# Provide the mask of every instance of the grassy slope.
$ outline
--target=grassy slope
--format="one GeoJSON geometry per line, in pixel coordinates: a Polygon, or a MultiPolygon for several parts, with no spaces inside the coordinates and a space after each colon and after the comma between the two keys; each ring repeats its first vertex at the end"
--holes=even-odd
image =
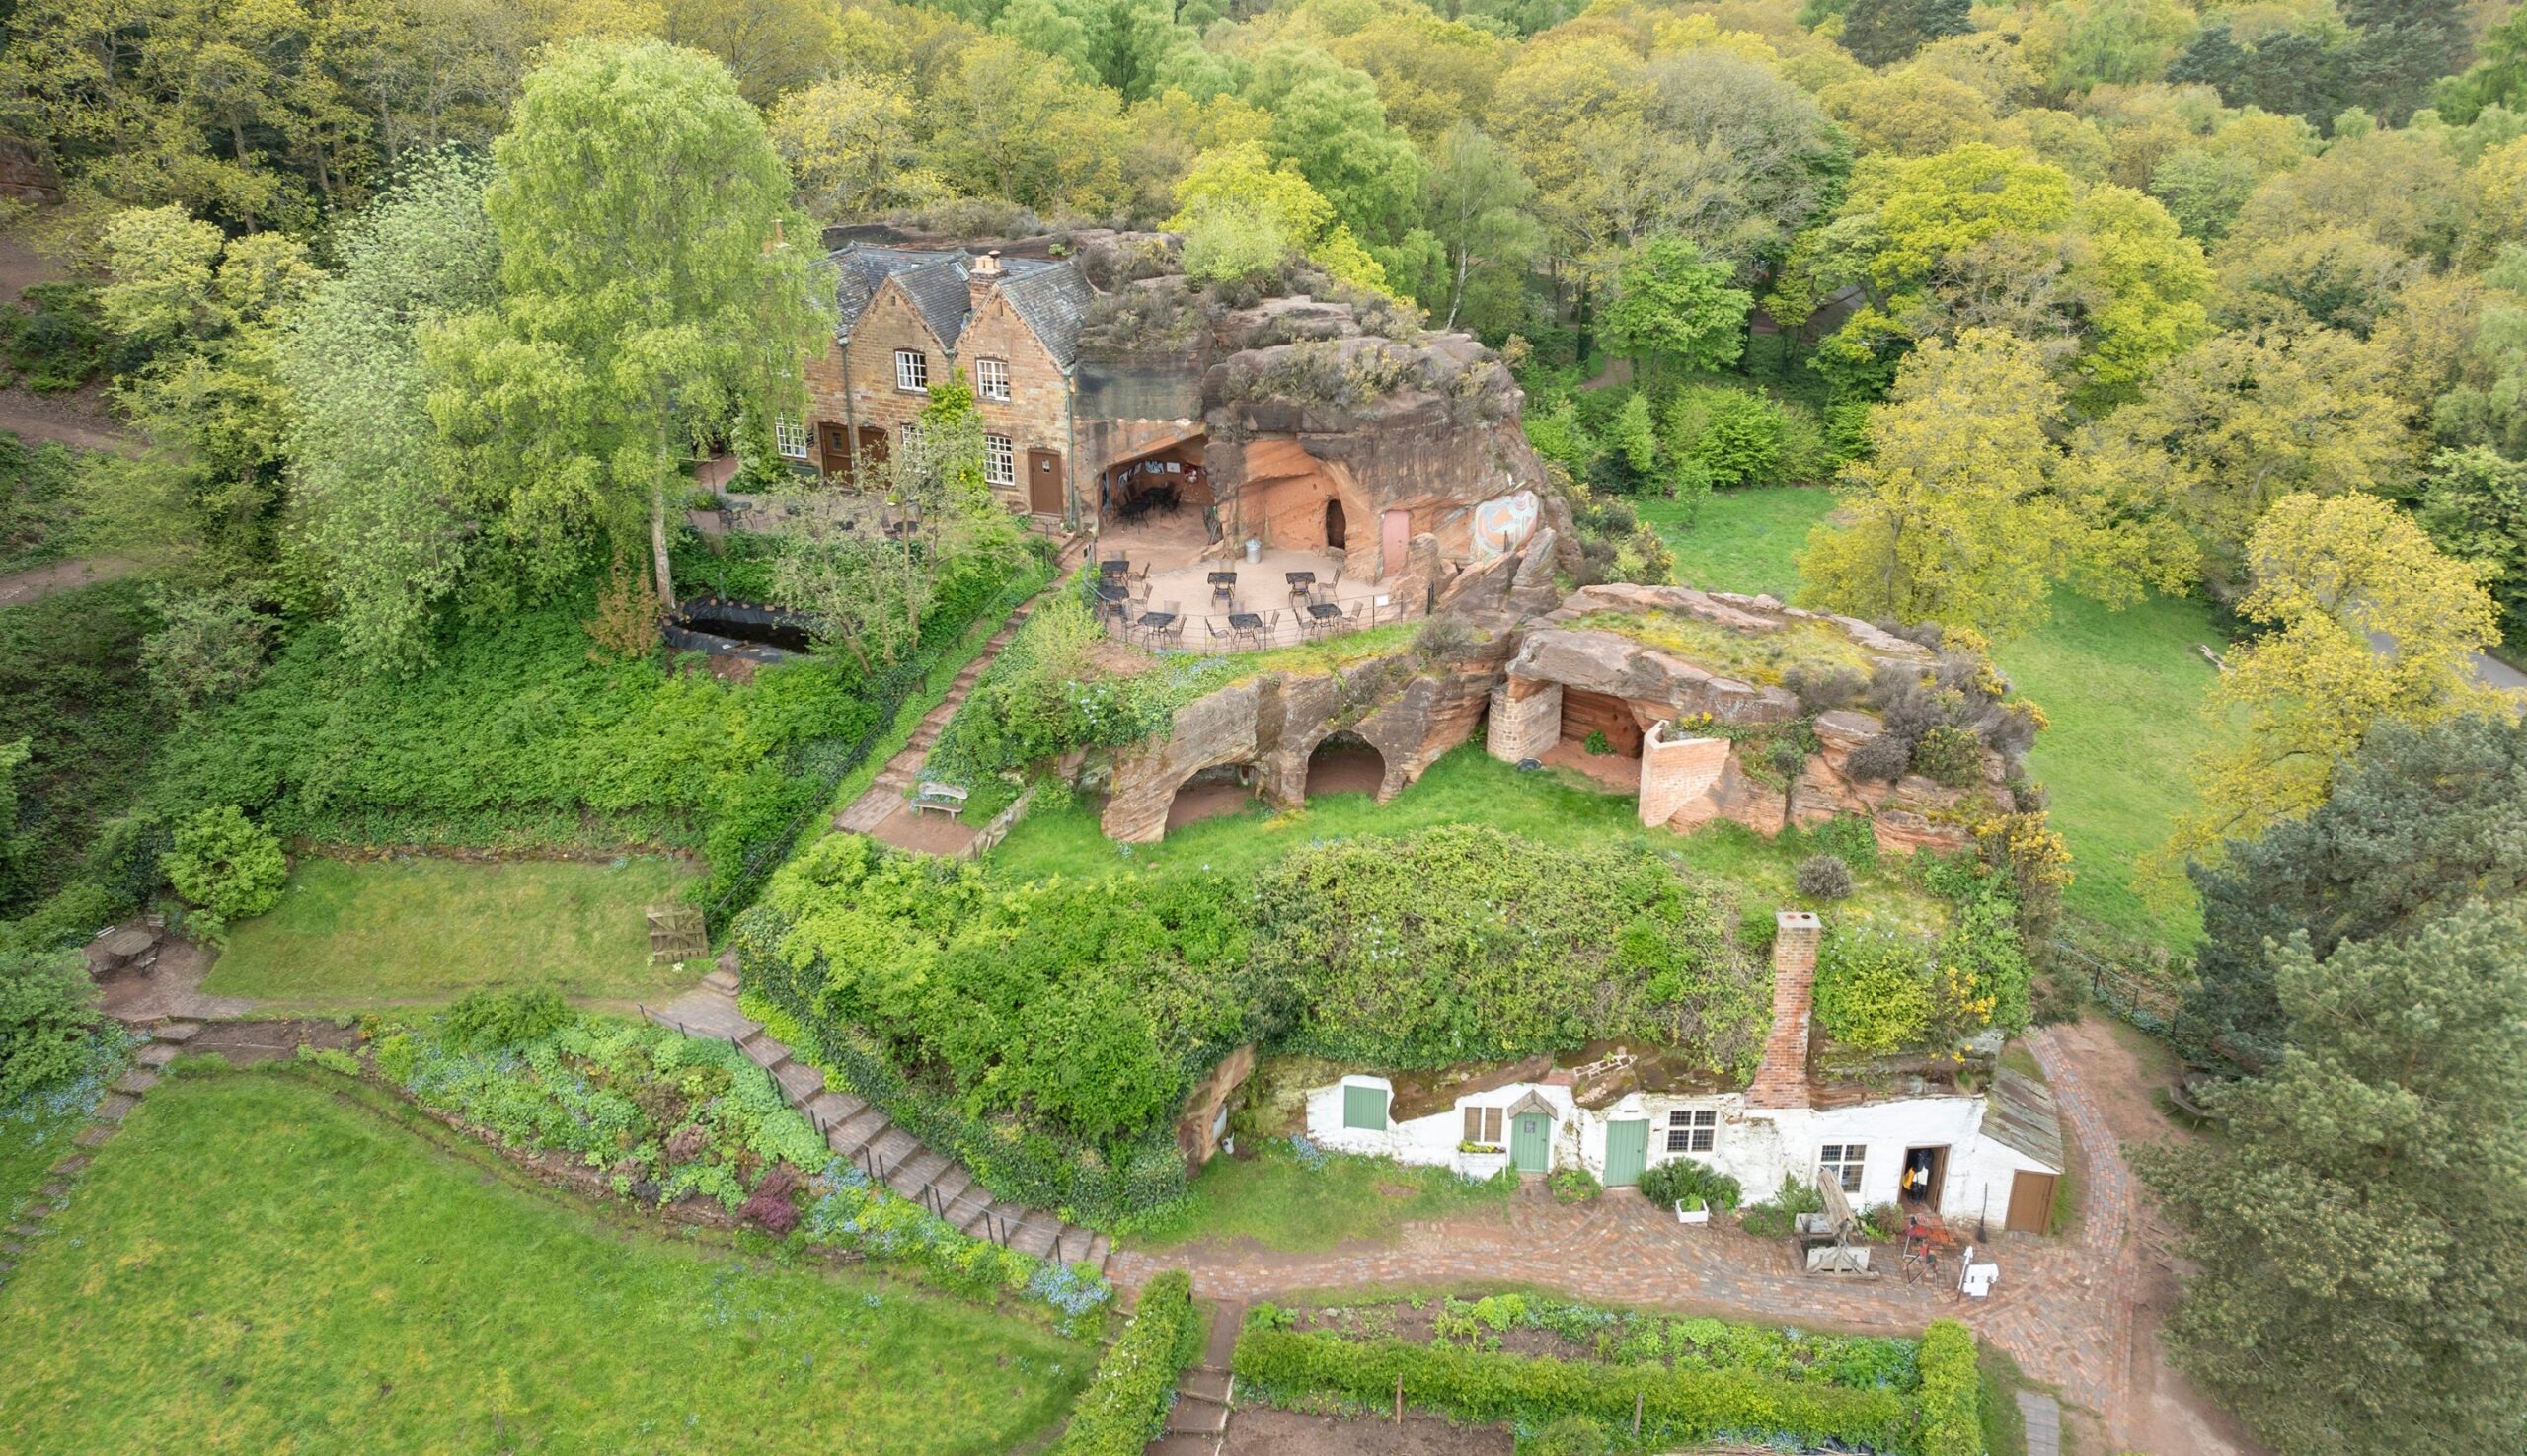
{"type": "Polygon", "coordinates": [[[231,946],[214,966],[205,987],[210,993],[267,999],[300,1009],[357,1009],[387,1002],[445,1000],[484,985],[548,984],[582,1000],[627,1001],[655,996],[690,983],[695,973],[649,965],[645,905],[669,899],[691,870],[677,862],[652,856],[606,862],[512,861],[495,864],[429,859],[351,862],[302,857],[277,909],[235,926],[231,946]]]}
{"type": "Polygon", "coordinates": [[[645,1235],[618,1235],[404,1126],[400,1110],[367,1107],[303,1078],[249,1073],[163,1086],[100,1153],[63,1213],[0,1295],[0,1447],[24,1454],[115,1451],[773,1451],[946,1453],[1010,1451],[1057,1420],[1093,1366],[1094,1350],[1034,1327],[868,1278],[784,1268],[645,1235]]]}
{"type": "Polygon", "coordinates": [[[1193,1182],[1189,1200],[1161,1226],[1140,1231],[1127,1241],[1133,1245],[1163,1247],[1192,1240],[1252,1239],[1266,1249],[1315,1252],[1351,1240],[1392,1241],[1401,1235],[1405,1223],[1487,1212],[1505,1217],[1515,1185],[1500,1180],[1470,1184],[1447,1169],[1407,1167],[1381,1158],[1332,1156],[1316,1170],[1305,1167],[1287,1143],[1272,1142],[1252,1158],[1215,1158],[1193,1182]]]}
{"type": "MultiPolygon", "coordinates": [[[[1809,851],[1795,835],[1771,842],[1732,823],[1718,823],[1688,837],[1642,831],[1633,798],[1605,793],[1576,775],[1558,770],[1528,775],[1491,758],[1473,742],[1447,753],[1417,782],[1381,807],[1365,794],[1327,795],[1300,812],[1271,815],[1260,804],[1246,812],[1185,826],[1155,845],[1117,845],[1101,837],[1095,814],[1085,807],[1029,814],[985,861],[996,879],[1023,880],[1111,873],[1128,867],[1190,863],[1219,871],[1252,872],[1311,842],[1349,837],[1398,837],[1439,824],[1480,823],[1546,843],[1575,845],[1630,839],[1668,852],[1739,888],[1740,910],[1766,910],[1797,898],[1791,882],[1795,865],[1809,851]]],[[[1863,875],[1858,905],[1912,904],[1919,897],[1886,874],[1863,875]]]]}
{"type": "MultiPolygon", "coordinates": [[[[2051,624],[2005,647],[1997,655],[2018,688],[2044,708],[2051,722],[2029,765],[2052,793],[2053,821],[2073,849],[2077,879],[2065,898],[2073,911],[2115,930],[2183,948],[2198,935],[2198,915],[2182,887],[2180,904],[2147,906],[2133,887],[2135,857],[2163,843],[2172,817],[2191,802],[2188,765],[2206,741],[2200,703],[2214,676],[2191,647],[2218,641],[2207,608],[2189,599],[2157,598],[2117,613],[2064,592],[2056,601],[2051,624]]],[[[1677,580],[1718,589],[1768,591],[1787,599],[1799,582],[1793,556],[1833,503],[1830,490],[1802,488],[1723,493],[1707,503],[1695,525],[1682,524],[1673,501],[1647,501],[1643,511],[1675,551],[1677,580]]]]}

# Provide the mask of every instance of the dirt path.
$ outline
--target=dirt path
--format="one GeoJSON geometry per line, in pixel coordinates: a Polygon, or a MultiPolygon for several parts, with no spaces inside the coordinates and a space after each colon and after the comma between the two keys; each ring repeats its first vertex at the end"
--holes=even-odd
{"type": "Polygon", "coordinates": [[[2255,1449],[2226,1418],[2167,1367],[2155,1335],[2173,1285],[2154,1221],[2134,1204],[2137,1188],[2118,1144],[2175,1134],[2148,1100],[2158,1076],[2106,1028],[2095,1022],[2043,1030],[2029,1038],[2064,1111],[2065,1132],[2078,1148],[2083,1203],[2078,1227],[2061,1238],[2005,1237],[1992,1251],[2004,1273],[1991,1298],[1972,1302],[1950,1290],[1886,1280],[1859,1284],[1825,1283],[1796,1270],[1788,1244],[1717,1226],[1687,1229],[1627,1190],[1571,1207],[1556,1203],[1539,1186],[1523,1189],[1507,1218],[1470,1218],[1410,1225],[1398,1245],[1350,1244],[1321,1253],[1278,1253],[1247,1245],[1117,1251],[1109,1269],[1117,1282],[1138,1285],[1165,1267],[1187,1267],[1199,1297],[1227,1302],[1362,1286],[1496,1283],[1507,1277],[1592,1300],[1861,1332],[1913,1332],[1938,1317],[1959,1317],[2012,1356],[2029,1378],[2057,1390],[2092,1439],[2083,1449],[2141,1450],[2156,1456],[2244,1456],[2255,1449]]]}
{"type": "Polygon", "coordinates": [[[137,564],[128,560],[109,557],[67,561],[0,576],[0,608],[22,605],[64,591],[111,581],[136,570],[137,564]]]}
{"type": "Polygon", "coordinates": [[[56,442],[79,449],[136,454],[139,443],[105,407],[102,386],[93,384],[67,394],[38,394],[15,383],[0,389],[0,427],[32,440],[56,442]]]}

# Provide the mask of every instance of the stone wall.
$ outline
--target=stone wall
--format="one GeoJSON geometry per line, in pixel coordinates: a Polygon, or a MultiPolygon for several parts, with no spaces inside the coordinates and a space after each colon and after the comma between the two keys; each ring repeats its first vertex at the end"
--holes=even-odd
{"type": "Polygon", "coordinates": [[[1168,810],[1179,789],[1203,769],[1253,764],[1259,797],[1281,808],[1304,804],[1310,755],[1336,731],[1350,731],[1381,753],[1385,770],[1376,798],[1382,803],[1418,778],[1437,757],[1471,737],[1498,679],[1504,640],[1440,668],[1424,668],[1411,651],[1356,663],[1335,672],[1304,675],[1268,674],[1213,692],[1178,711],[1168,735],[1123,749],[1114,759],[1101,827],[1108,838],[1123,842],[1154,842],[1164,837],[1168,810]]]}
{"type": "Polygon", "coordinates": [[[1562,685],[1529,678],[1506,678],[1491,692],[1487,751],[1493,757],[1513,764],[1540,758],[1555,746],[1560,737],[1563,701],[1562,685]]]}
{"type": "Polygon", "coordinates": [[[1729,760],[1731,745],[1728,739],[1671,735],[1671,725],[1662,721],[1653,726],[1643,741],[1638,808],[1640,821],[1646,828],[1666,824],[1687,803],[1705,796],[1718,784],[1729,760]]]}

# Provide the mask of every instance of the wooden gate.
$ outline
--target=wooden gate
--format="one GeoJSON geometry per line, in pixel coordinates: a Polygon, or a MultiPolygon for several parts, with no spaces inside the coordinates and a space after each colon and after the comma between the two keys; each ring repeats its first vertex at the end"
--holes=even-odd
{"type": "Polygon", "coordinates": [[[709,958],[709,950],[704,913],[699,906],[680,903],[663,903],[647,906],[651,965],[662,965],[682,961],[709,958]]]}
{"type": "Polygon", "coordinates": [[[2022,1170],[2015,1173],[2005,1226],[2009,1231],[2050,1234],[2058,1175],[2022,1170]]]}

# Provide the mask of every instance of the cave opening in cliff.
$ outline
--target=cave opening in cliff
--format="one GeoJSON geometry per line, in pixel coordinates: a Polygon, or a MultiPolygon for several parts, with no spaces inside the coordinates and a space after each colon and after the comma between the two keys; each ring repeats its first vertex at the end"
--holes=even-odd
{"type": "Polygon", "coordinates": [[[1170,805],[1166,822],[1167,832],[1208,819],[1236,814],[1261,802],[1255,797],[1259,766],[1252,762],[1208,766],[1187,777],[1178,789],[1170,805]]]}
{"type": "Polygon", "coordinates": [[[1376,794],[1383,785],[1387,768],[1382,752],[1355,732],[1346,730],[1335,732],[1319,743],[1310,756],[1304,797],[1311,801],[1326,795],[1351,793],[1376,794]]]}
{"type": "Polygon", "coordinates": [[[1628,702],[1618,696],[1566,687],[1563,696],[1559,742],[1541,758],[1548,764],[1574,770],[1618,793],[1637,793],[1644,732],[1628,702]]]}

